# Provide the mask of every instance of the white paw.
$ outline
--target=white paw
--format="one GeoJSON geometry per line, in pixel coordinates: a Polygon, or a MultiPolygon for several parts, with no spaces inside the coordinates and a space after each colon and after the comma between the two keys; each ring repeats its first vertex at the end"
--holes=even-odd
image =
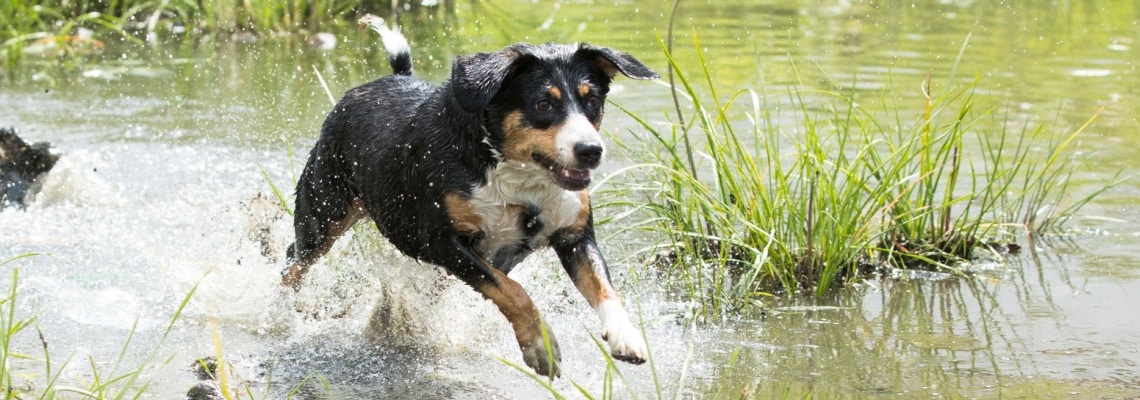
{"type": "Polygon", "coordinates": [[[602,323],[602,338],[608,342],[612,356],[616,359],[636,364],[644,363],[648,355],[647,347],[640,332],[630,322],[624,310],[617,300],[607,300],[598,305],[597,311],[602,323]]]}

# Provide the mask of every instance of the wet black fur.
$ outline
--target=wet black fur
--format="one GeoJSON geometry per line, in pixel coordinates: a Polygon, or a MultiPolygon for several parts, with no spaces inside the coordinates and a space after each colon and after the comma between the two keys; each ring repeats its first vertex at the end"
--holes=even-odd
{"type": "MultiPolygon", "coordinates": [[[[466,237],[455,230],[443,203],[446,193],[471,193],[475,187],[486,184],[487,172],[498,164],[495,151],[503,142],[502,117],[512,110],[529,110],[527,103],[544,90],[533,71],[545,70],[557,79],[579,79],[586,77],[598,87],[595,95],[604,100],[611,78],[605,67],[635,78],[650,79],[658,76],[632,57],[618,51],[586,45],[541,45],[517,44],[498,52],[461,56],[454,61],[451,79],[439,87],[410,76],[410,63],[393,63],[394,74],[349,90],[325,120],[321,135],[298,182],[295,218],[296,241],[288,250],[292,261],[318,258],[332,221],[340,221],[348,215],[353,199],[362,199],[366,211],[386,238],[406,255],[447,268],[453,274],[473,285],[487,282],[486,264],[473,248],[479,237],[466,237]]],[[[591,227],[584,232],[550,240],[553,245],[570,249],[594,240],[591,227]]],[[[498,255],[495,267],[506,272],[533,249],[518,245],[519,254],[498,255]]],[[[561,117],[580,105],[574,94],[558,105],[561,117]]],[[[542,129],[560,121],[527,117],[528,122],[542,129]]],[[[601,122],[601,104],[586,115],[594,122],[601,122]]]]}
{"type": "Polygon", "coordinates": [[[54,166],[59,156],[50,153],[50,144],[46,142],[38,142],[30,145],[23,141],[12,128],[0,128],[0,210],[7,206],[25,207],[27,196],[33,189],[38,180],[54,166]]]}

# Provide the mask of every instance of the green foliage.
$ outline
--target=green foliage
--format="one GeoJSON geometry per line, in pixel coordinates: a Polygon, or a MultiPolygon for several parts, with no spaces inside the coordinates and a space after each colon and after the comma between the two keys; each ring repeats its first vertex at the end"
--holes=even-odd
{"type": "Polygon", "coordinates": [[[343,16],[354,13],[360,2],[345,0],[297,0],[283,1],[261,0],[108,0],[56,0],[33,2],[22,0],[0,1],[0,58],[4,61],[6,76],[12,76],[19,70],[15,68],[34,54],[50,60],[43,68],[75,68],[103,50],[105,44],[119,42],[152,43],[177,30],[194,33],[193,37],[262,36],[327,29],[345,24],[343,16]]]}
{"type": "Polygon", "coordinates": [[[959,272],[978,250],[1014,248],[991,240],[1016,228],[1029,235],[1049,234],[1098,194],[1120,182],[1119,175],[1098,190],[1072,201],[1067,185],[1076,165],[1071,146],[1084,127],[1057,140],[1040,127],[1011,131],[1011,121],[990,110],[978,110],[973,85],[932,97],[928,80],[921,97],[922,105],[912,109],[882,100],[866,102],[851,93],[822,92],[792,87],[786,93],[769,95],[741,89],[724,99],[717,91],[697,38],[694,44],[706,81],[699,91],[663,45],[678,82],[676,90],[687,99],[688,115],[679,107],[675,122],[663,127],[625,110],[645,132],[634,146],[619,143],[633,153],[646,154],[646,163],[632,170],[641,175],[621,191],[647,200],[616,203],[646,212],[647,222],[633,226],[665,233],[671,239],[666,252],[658,253],[658,264],[692,298],[700,300],[700,315],[717,317],[757,301],[777,290],[791,296],[806,290],[821,296],[832,287],[866,277],[868,273],[899,268],[916,268],[959,272]],[[880,112],[865,108],[863,104],[881,104],[880,112]],[[1040,145],[1048,149],[1041,160],[1040,145]],[[781,121],[798,121],[792,127],[781,121]]]}
{"type": "Polygon", "coordinates": [[[358,6],[360,2],[343,0],[299,0],[281,1],[259,0],[115,0],[111,1],[91,0],[70,1],[62,0],[31,2],[20,0],[12,0],[0,5],[0,19],[8,28],[7,34],[49,30],[70,20],[79,20],[84,16],[99,16],[109,23],[104,27],[153,35],[162,25],[177,24],[191,29],[212,32],[250,31],[263,34],[323,28],[331,24],[339,24],[338,18],[358,6]]]}

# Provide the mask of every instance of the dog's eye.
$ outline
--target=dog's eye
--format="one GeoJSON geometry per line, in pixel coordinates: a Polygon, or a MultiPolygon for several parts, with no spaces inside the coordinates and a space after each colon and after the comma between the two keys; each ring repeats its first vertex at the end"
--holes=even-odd
{"type": "Polygon", "coordinates": [[[595,96],[590,96],[585,99],[585,105],[589,108],[595,108],[601,105],[601,100],[599,97],[595,96]]]}
{"type": "Polygon", "coordinates": [[[547,100],[544,100],[537,102],[535,106],[538,111],[542,112],[546,112],[551,110],[553,106],[551,102],[547,100]]]}

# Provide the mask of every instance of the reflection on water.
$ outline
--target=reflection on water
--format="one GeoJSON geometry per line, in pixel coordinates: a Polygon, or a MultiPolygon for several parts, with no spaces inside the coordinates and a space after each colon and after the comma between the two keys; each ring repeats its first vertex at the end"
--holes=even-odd
{"type": "MultiPolygon", "coordinates": [[[[69,351],[113,360],[132,325],[144,347],[156,343],[171,312],[196,283],[199,289],[167,347],[176,358],[155,371],[157,392],[182,394],[194,380],[182,367],[217,350],[208,333],[215,322],[223,335],[223,352],[260,391],[272,382],[276,393],[318,371],[331,386],[306,385],[304,398],[445,398],[543,398],[542,388],[496,359],[519,360],[506,323],[471,291],[429,267],[399,257],[363,224],[354,235],[370,239],[345,240],[313,274],[314,285],[296,299],[282,298],[275,285],[291,222],[275,204],[262,170],[279,186],[289,187],[331,104],[317,74],[335,95],[388,72],[386,60],[369,31],[338,32],[338,47],[327,51],[310,46],[303,37],[264,38],[253,44],[179,38],[155,48],[109,47],[102,61],[55,74],[56,87],[34,79],[6,80],[0,92],[0,125],[20,127],[26,139],[51,141],[65,153],[41,197],[27,211],[0,211],[0,259],[31,251],[49,254],[20,261],[25,310],[42,310],[41,324],[60,358],[69,351]]],[[[996,268],[982,268],[970,279],[870,281],[826,298],[774,302],[737,320],[700,326],[684,319],[686,304],[671,301],[618,237],[603,243],[613,266],[626,300],[640,307],[662,392],[687,397],[797,397],[810,391],[821,398],[1030,397],[1140,397],[1138,317],[1129,290],[1140,276],[1135,182],[1129,182],[1095,202],[1072,223],[1079,233],[1046,242],[1027,243],[1027,253],[996,268]]],[[[749,87],[778,100],[790,85],[857,94],[866,100],[917,104],[919,82],[930,72],[938,93],[979,78],[978,91],[1019,120],[1054,121],[1058,130],[1070,130],[1104,109],[1079,147],[1096,161],[1074,179],[1078,191],[1090,191],[1120,168],[1136,169],[1137,96],[1135,4],[1124,2],[819,2],[719,1],[682,4],[676,44],[680,63],[691,75],[700,70],[690,49],[695,28],[721,94],[749,87]]],[[[398,17],[412,41],[418,74],[436,83],[445,79],[453,56],[496,49],[516,41],[587,41],[628,51],[663,73],[665,63],[658,43],[672,2],[551,3],[454,1],[454,11],[425,8],[398,17]]],[[[566,394],[578,393],[571,381],[599,394],[607,384],[603,361],[591,341],[598,323],[549,255],[536,258],[516,271],[562,340],[566,374],[554,386],[566,394]]],[[[654,120],[672,106],[666,88],[648,83],[616,81],[612,100],[654,120]]],[[[650,367],[622,365],[617,397],[653,397],[657,385],[650,367]]],[[[623,138],[637,125],[612,110],[605,128],[623,138]]],[[[34,77],[43,67],[32,61],[21,76],[34,77]]]]}
{"type": "MultiPolygon", "coordinates": [[[[999,277],[982,276],[972,280],[869,282],[856,289],[827,299],[807,300],[802,305],[774,308],[766,320],[733,324],[731,330],[720,331],[714,340],[732,342],[733,366],[706,384],[710,391],[750,390],[759,393],[811,393],[826,398],[915,398],[950,397],[985,398],[1008,397],[1132,397],[1140,394],[1135,370],[1140,364],[1140,342],[1133,333],[1139,321],[1125,300],[1129,297],[1119,279],[1091,279],[1076,285],[1059,260],[1040,262],[1011,260],[1016,271],[999,277]]],[[[710,353],[710,364],[732,365],[728,352],[710,353]]]]}

